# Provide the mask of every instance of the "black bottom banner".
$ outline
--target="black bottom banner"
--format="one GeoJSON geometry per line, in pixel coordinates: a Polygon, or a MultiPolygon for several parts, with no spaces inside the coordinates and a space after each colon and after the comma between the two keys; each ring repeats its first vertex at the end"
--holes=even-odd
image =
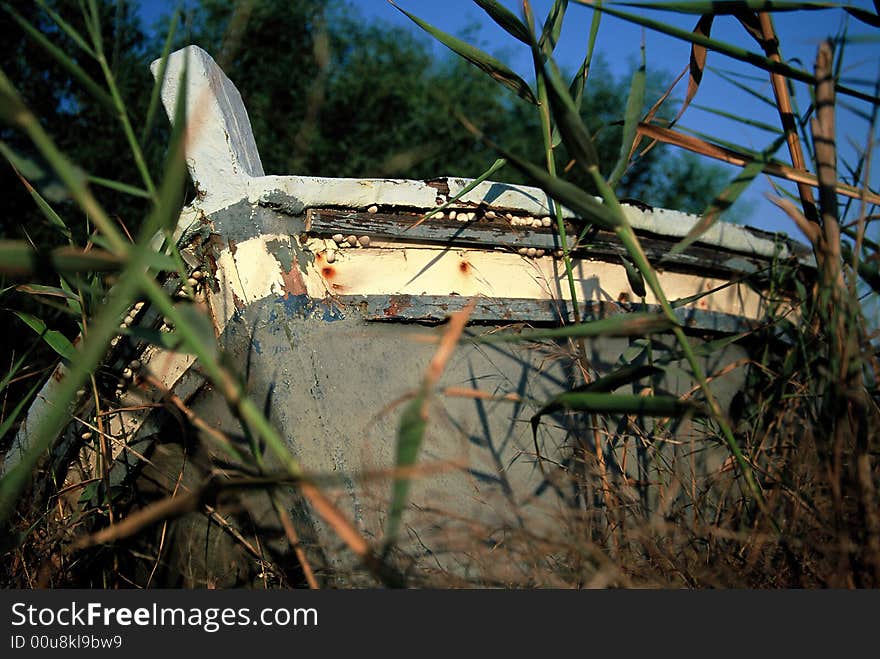
{"type": "Polygon", "coordinates": [[[376,652],[387,655],[445,652],[474,653],[521,653],[624,651],[626,655],[667,649],[678,654],[735,651],[783,652],[856,650],[859,637],[868,640],[873,631],[880,598],[876,592],[858,592],[530,591],[348,591],[164,590],[136,591],[66,590],[41,591],[0,591],[1,622],[0,657],[10,657],[37,652],[64,655],[69,652],[158,657],[187,655],[189,651],[245,656],[278,650],[333,652],[376,652]]]}

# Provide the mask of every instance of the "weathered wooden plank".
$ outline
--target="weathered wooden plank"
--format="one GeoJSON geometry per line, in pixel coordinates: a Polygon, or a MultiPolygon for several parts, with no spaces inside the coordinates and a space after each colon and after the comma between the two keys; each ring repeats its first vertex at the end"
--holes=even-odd
{"type": "MultiPolygon", "coordinates": [[[[377,239],[485,249],[503,249],[515,252],[525,248],[541,249],[552,254],[562,247],[554,227],[515,226],[499,212],[492,219],[479,209],[458,210],[476,214],[476,220],[464,222],[449,218],[447,213],[442,218],[430,218],[420,223],[425,214],[409,212],[366,212],[338,209],[308,209],[306,213],[305,230],[312,235],[328,237],[334,234],[364,236],[377,239]]],[[[642,235],[642,245],[650,260],[663,263],[664,268],[685,271],[698,271],[703,275],[738,276],[755,273],[768,266],[763,260],[717,248],[710,248],[694,245],[684,252],[668,258],[669,251],[678,241],[653,235],[642,235]]],[[[583,240],[577,241],[579,230],[575,223],[566,220],[567,243],[572,246],[573,257],[616,261],[628,253],[613,233],[589,228],[583,240]]]]}
{"type": "MultiPolygon", "coordinates": [[[[333,300],[345,307],[357,307],[367,320],[377,322],[442,322],[451,314],[464,308],[472,299],[464,296],[369,295],[365,296],[339,296],[333,300]]],[[[570,303],[565,300],[545,300],[510,298],[477,298],[470,316],[471,322],[486,323],[527,323],[535,325],[574,321],[570,303]]],[[[754,328],[758,322],[738,315],[695,308],[678,308],[675,313],[682,325],[692,329],[724,333],[738,333],[754,328]]],[[[601,301],[586,301],[581,306],[581,317],[584,322],[632,312],[660,312],[660,305],[646,304],[625,304],[601,301]]]]}
{"type": "MultiPolygon", "coordinates": [[[[558,235],[550,228],[512,227],[508,221],[499,215],[492,220],[481,213],[478,221],[462,222],[448,218],[448,211],[442,219],[431,218],[417,225],[423,214],[407,212],[378,212],[374,213],[331,209],[311,209],[306,212],[306,231],[318,235],[331,235],[337,233],[363,234],[387,239],[488,248],[503,247],[515,250],[521,247],[534,247],[552,251],[561,247],[558,235]]],[[[573,244],[577,237],[572,230],[567,239],[573,244]]],[[[479,212],[474,209],[469,211],[459,209],[459,212],[479,212]]]]}

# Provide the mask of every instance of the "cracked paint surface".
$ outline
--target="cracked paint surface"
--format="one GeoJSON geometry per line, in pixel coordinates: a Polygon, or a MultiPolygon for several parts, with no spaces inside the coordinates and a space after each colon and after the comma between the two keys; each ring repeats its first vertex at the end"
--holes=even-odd
{"type": "Polygon", "coordinates": [[[217,270],[215,276],[220,290],[211,296],[216,320],[219,324],[218,331],[222,331],[232,316],[241,308],[271,295],[301,294],[302,288],[297,269],[289,259],[283,259],[288,266],[278,260],[277,253],[291,250],[291,237],[280,235],[263,235],[236,243],[233,248],[224,248],[216,258],[217,270]]]}

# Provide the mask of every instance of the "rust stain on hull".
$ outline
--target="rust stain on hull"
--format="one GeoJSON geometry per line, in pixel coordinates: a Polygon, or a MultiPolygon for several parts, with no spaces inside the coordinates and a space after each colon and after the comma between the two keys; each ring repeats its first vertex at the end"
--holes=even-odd
{"type": "Polygon", "coordinates": [[[402,296],[393,296],[390,298],[388,306],[385,307],[384,311],[384,315],[390,318],[399,317],[405,314],[406,310],[412,306],[412,301],[410,295],[406,295],[402,296]]]}
{"type": "Polygon", "coordinates": [[[283,282],[284,299],[292,295],[296,296],[306,294],[307,291],[301,275],[295,264],[287,271],[281,270],[281,274],[283,282]]]}

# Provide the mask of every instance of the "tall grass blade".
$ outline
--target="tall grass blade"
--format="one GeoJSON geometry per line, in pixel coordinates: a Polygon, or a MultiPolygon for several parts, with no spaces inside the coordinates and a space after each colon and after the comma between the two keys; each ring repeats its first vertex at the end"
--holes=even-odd
{"type": "Polygon", "coordinates": [[[645,280],[641,272],[635,266],[629,258],[621,255],[620,260],[625,270],[628,282],[632,290],[636,296],[644,298],[646,294],[645,280]]]}
{"type": "MultiPolygon", "coordinates": [[[[125,268],[89,330],[88,338],[82,342],[70,362],[67,376],[59,383],[55,398],[32,432],[18,464],[9,470],[0,481],[0,523],[8,519],[35,466],[69,421],[68,405],[91,372],[105,355],[109,341],[118,331],[118,322],[141,287],[157,309],[175,325],[184,342],[198,357],[205,372],[216,384],[236,413],[262,438],[292,476],[298,477],[302,474],[298,462],[290,455],[285,443],[250,399],[245,396],[242,385],[229,376],[211,351],[205,348],[205,336],[172,302],[147,268],[147,263],[154,253],[149,244],[158,229],[172,225],[177,217],[186,171],[182,139],[174,139],[156,205],[144,225],[138,243],[131,247],[78,178],[72,174],[72,166],[23,105],[8,79],[0,72],[0,92],[15,104],[15,117],[69,188],[82,207],[90,213],[115,252],[112,256],[124,259],[125,268]]],[[[184,133],[183,121],[179,123],[178,136],[184,133]]],[[[185,103],[182,93],[178,106],[185,103]]]]}
{"type": "Polygon", "coordinates": [[[880,35],[874,34],[850,34],[847,39],[847,43],[850,45],[872,45],[880,43],[880,35]]]}
{"type": "MultiPolygon", "coordinates": [[[[550,48],[546,45],[543,51],[539,44],[534,42],[535,30],[534,14],[528,1],[523,0],[524,17],[530,30],[530,41],[534,69],[536,76],[536,86],[539,102],[538,113],[543,145],[546,171],[551,176],[555,176],[557,172],[555,148],[561,141],[562,135],[558,125],[553,124],[546,78],[543,72],[546,60],[552,61],[550,48]]],[[[575,322],[581,322],[580,308],[570,254],[570,249],[561,207],[558,200],[548,198],[548,208],[552,211],[560,238],[564,268],[569,290],[571,310],[575,322]]],[[[586,362],[585,351],[582,342],[578,342],[578,348],[582,361],[586,362]]]]}
{"type": "Polygon", "coordinates": [[[569,94],[574,100],[575,105],[578,110],[582,107],[582,103],[585,86],[588,78],[602,15],[600,11],[593,10],[587,46],[587,50],[584,58],[569,87],[569,94]]]}
{"type": "Polygon", "coordinates": [[[843,9],[849,14],[855,18],[875,28],[880,28],[880,16],[858,7],[850,6],[844,6],[843,9]]]}
{"type": "MultiPolygon", "coordinates": [[[[67,374],[58,385],[55,396],[31,432],[29,445],[23,447],[19,462],[5,473],[0,482],[0,525],[8,519],[18,502],[20,494],[32,476],[34,468],[69,422],[69,404],[74,398],[77,390],[84,385],[89,375],[105,355],[109,342],[118,330],[119,320],[124,314],[144,279],[149,277],[141,256],[150,251],[148,247],[131,252],[126,241],[88,190],[70,162],[60,151],[22,102],[6,76],[0,71],[0,93],[13,103],[15,122],[23,128],[68,188],[81,207],[89,213],[111,242],[115,252],[112,257],[123,260],[125,266],[118,282],[99,309],[96,319],[90,324],[88,337],[70,355],[67,374]]],[[[0,244],[0,254],[6,246],[22,257],[21,245],[0,244]]],[[[30,254],[24,253],[26,262],[33,259],[32,249],[30,254]]]]}
{"type": "Polygon", "coordinates": [[[644,378],[662,373],[662,369],[654,365],[640,365],[638,366],[625,366],[599,378],[591,382],[571,390],[574,393],[583,392],[606,393],[611,392],[625,385],[630,384],[644,378]]]}
{"type": "Polygon", "coordinates": [[[56,23],[74,43],[92,57],[96,59],[96,53],[87,43],[80,33],[67,22],[43,0],[36,0],[36,4],[50,17],[52,21],[56,23]]]}
{"type": "MultiPolygon", "coordinates": [[[[19,171],[11,159],[10,161],[17,176],[29,194],[36,203],[38,208],[51,225],[57,229],[69,242],[72,236],[70,229],[64,221],[51,206],[26,178],[19,171]]],[[[6,155],[5,145],[0,142],[0,150],[6,155]]]]}
{"type": "Polygon", "coordinates": [[[37,333],[40,338],[60,356],[69,361],[74,357],[76,350],[72,343],[60,332],[56,330],[50,330],[47,326],[44,321],[26,312],[16,310],[11,312],[37,333]]]}
{"type": "Polygon", "coordinates": [[[100,177],[89,175],[87,180],[91,183],[125,194],[141,198],[150,198],[150,193],[141,188],[117,181],[100,177]]]}
{"type": "Polygon", "coordinates": [[[107,272],[121,269],[124,264],[124,259],[101,249],[84,250],[72,247],[57,248],[47,253],[37,251],[28,242],[22,241],[0,240],[0,273],[13,274],[26,274],[45,271],[47,268],[62,273],[95,272],[107,272]]]}
{"type": "Polygon", "coordinates": [[[736,152],[751,160],[756,160],[767,159],[768,163],[783,166],[787,166],[782,160],[766,158],[762,151],[754,150],[743,146],[735,141],[722,139],[715,134],[710,134],[681,125],[676,128],[682,133],[697,138],[703,142],[724,148],[732,152],[736,152]]]}
{"type": "Polygon", "coordinates": [[[763,45],[764,40],[759,18],[757,13],[745,9],[734,13],[734,15],[743,27],[753,38],[759,45],[763,45]]]}
{"type": "Polygon", "coordinates": [[[461,40],[438,29],[399,7],[390,0],[388,1],[420,27],[451,50],[482,70],[499,83],[515,92],[519,96],[531,103],[537,103],[535,96],[528,84],[508,67],[493,57],[481,50],[461,40]]]}
{"type": "MultiPolygon", "coordinates": [[[[703,76],[707,54],[707,48],[692,43],[690,59],[688,63],[680,74],[651,108],[642,120],[645,123],[651,123],[659,110],[686,72],[690,73],[687,92],[684,102],[676,115],[668,125],[670,128],[678,122],[691,103],[697,92],[703,76]]],[[[713,15],[705,15],[700,17],[693,31],[709,37],[713,20],[713,15]]],[[[638,133],[633,142],[630,159],[640,144],[642,135],[638,133]]],[[[642,151],[641,155],[645,155],[649,151],[657,144],[656,139],[642,151]]]]}
{"type": "Polygon", "coordinates": [[[608,181],[610,187],[615,190],[626,171],[630,159],[630,155],[635,148],[638,134],[637,130],[642,109],[644,104],[646,83],[646,68],[645,47],[642,43],[641,50],[641,62],[640,66],[633,76],[625,113],[623,131],[618,159],[608,181]]]}
{"type": "MultiPolygon", "coordinates": [[[[402,414],[397,436],[395,467],[400,470],[414,466],[419,453],[427,426],[429,400],[437,383],[454,351],[466,324],[475,306],[475,302],[471,301],[460,311],[452,315],[437,350],[426,371],[421,387],[413,399],[405,408],[402,414]]],[[[410,478],[406,476],[397,476],[394,481],[384,540],[385,552],[391,549],[396,539],[406,504],[410,487],[410,478]]]]}
{"type": "Polygon", "coordinates": [[[769,0],[695,0],[693,1],[630,2],[616,2],[612,4],[636,8],[668,11],[678,13],[714,13],[718,15],[733,15],[744,11],[761,12],[779,12],[810,11],[840,9],[850,12],[869,14],[866,22],[877,17],[866,10],[854,6],[836,2],[769,0]]]}
{"type": "Polygon", "coordinates": [[[613,3],[623,6],[637,8],[672,11],[678,13],[713,13],[717,15],[731,14],[736,15],[746,12],[783,12],[829,10],[835,9],[842,10],[862,22],[873,27],[880,27],[880,18],[877,14],[856,6],[832,2],[791,2],[763,0],[725,0],[721,1],[667,2],[621,2],[613,3]]]}
{"type": "Polygon", "coordinates": [[[539,45],[542,52],[552,53],[556,46],[559,40],[568,4],[568,0],[555,0],[545,21],[539,41],[539,45]]]}
{"type": "MultiPolygon", "coordinates": [[[[541,419],[546,415],[565,410],[576,410],[600,413],[600,406],[614,407],[613,413],[624,413],[621,408],[644,404],[632,398],[640,398],[644,401],[647,397],[637,396],[610,396],[609,392],[647,377],[661,373],[663,370],[653,365],[627,365],[591,382],[558,395],[539,409],[530,419],[534,442],[537,447],[537,433],[541,419]]],[[[682,413],[688,406],[678,406],[671,404],[670,397],[652,397],[649,406],[653,406],[656,411],[665,405],[672,414],[656,414],[660,416],[677,416],[676,412],[682,413]]],[[[640,410],[641,414],[652,414],[640,410]]]]}
{"type": "Polygon", "coordinates": [[[432,216],[443,211],[477,187],[483,182],[487,180],[507,164],[507,159],[500,158],[495,160],[490,167],[462,189],[455,195],[442,204],[433,209],[412,225],[405,228],[404,232],[416,227],[432,216]]]}
{"type": "MultiPolygon", "coordinates": [[[[85,287],[80,284],[76,293],[70,284],[69,284],[64,275],[59,273],[59,283],[60,287],[67,295],[66,299],[67,305],[73,315],[79,319],[83,318],[83,307],[82,296],[85,287]]],[[[92,304],[88,307],[92,308],[96,305],[92,304]]],[[[95,276],[92,274],[94,284],[95,276]]],[[[96,296],[92,295],[93,301],[96,296]]]]}
{"type": "MultiPolygon", "coordinates": [[[[397,436],[397,448],[395,456],[395,466],[400,467],[408,467],[414,465],[418,456],[427,426],[427,392],[423,391],[409,402],[402,413],[397,436]]],[[[396,478],[393,485],[392,496],[386,524],[385,539],[386,546],[391,546],[397,536],[408,496],[411,483],[409,478],[396,478]]]]}
{"type": "Polygon", "coordinates": [[[97,5],[93,1],[90,6],[94,23],[93,43],[98,56],[97,59],[104,75],[105,82],[112,98],[116,116],[120,123],[127,141],[130,153],[141,176],[144,186],[151,196],[155,195],[155,186],[149,171],[144,153],[136,136],[129,117],[129,111],[118,87],[115,74],[104,53],[101,39],[99,17],[97,5]]]}
{"type": "Polygon", "coordinates": [[[38,284],[22,284],[14,287],[16,291],[31,295],[42,296],[60,297],[67,299],[76,299],[76,295],[62,288],[38,284]]]}
{"type": "Polygon", "coordinates": [[[509,34],[518,40],[526,44],[530,44],[530,38],[529,31],[519,18],[498,1],[494,0],[474,0],[475,4],[481,7],[489,16],[492,20],[509,34]]]}
{"type": "Polygon", "coordinates": [[[103,37],[101,32],[100,15],[97,0],[87,0],[88,4],[87,8],[81,4],[81,9],[93,43],[99,54],[103,47],[103,37]]]}
{"type": "Polygon", "coordinates": [[[0,139],[0,153],[18,173],[20,176],[37,183],[48,178],[48,174],[33,158],[27,157],[18,153],[14,150],[5,142],[0,139]]]}
{"type": "Polygon", "coordinates": [[[579,219],[595,224],[603,228],[612,229],[618,225],[619,220],[600,202],[579,187],[564,180],[549,174],[544,170],[496,146],[499,151],[511,164],[533,180],[553,199],[563,204],[578,214],[579,219]]]}
{"type": "MultiPolygon", "coordinates": [[[[176,272],[178,267],[176,260],[171,256],[167,254],[165,250],[152,251],[148,254],[143,255],[144,262],[146,266],[157,273],[166,272],[176,272]]],[[[91,237],[91,242],[95,245],[105,248],[109,253],[112,249],[109,241],[100,235],[95,235],[91,237]]]]}
{"type": "Polygon", "coordinates": [[[706,112],[761,130],[777,134],[782,132],[779,126],[774,125],[759,121],[748,117],[703,105],[694,103],[691,107],[706,112]]]}
{"type": "Polygon", "coordinates": [[[770,158],[786,140],[786,135],[781,135],[764,152],[760,158],[748,163],[728,185],[715,197],[697,222],[683,239],[673,246],[664,258],[664,260],[682,252],[695,242],[719,220],[723,213],[728,210],[762,172],[770,158]]]}
{"type": "MultiPolygon", "coordinates": [[[[701,84],[707,60],[708,50],[705,46],[693,43],[691,47],[691,56],[688,67],[689,73],[688,87],[685,98],[680,109],[671,123],[672,126],[679,121],[695,97],[701,84]]],[[[704,14],[699,19],[697,24],[694,28],[693,33],[706,37],[710,36],[714,18],[713,14],[704,14]]]]}
{"type": "Polygon", "coordinates": [[[693,304],[703,298],[714,294],[731,287],[739,285],[741,283],[746,282],[757,274],[766,272],[766,268],[744,276],[729,280],[719,285],[692,295],[679,298],[670,301],[670,306],[674,309],[693,304]]]}
{"type": "Polygon", "coordinates": [[[642,396],[634,394],[619,394],[571,391],[559,394],[530,419],[534,432],[542,416],[561,410],[587,412],[595,414],[633,414],[646,416],[675,417],[694,412],[698,409],[694,404],[669,395],[642,396]]]}
{"type": "Polygon", "coordinates": [[[0,7],[6,11],[33,40],[85,87],[96,100],[110,110],[114,110],[113,98],[102,88],[68,55],[55,45],[44,35],[17,12],[7,2],[1,2],[0,7]]]}
{"type": "Polygon", "coordinates": [[[180,14],[180,7],[177,7],[173,13],[165,40],[160,58],[160,65],[154,80],[147,112],[140,140],[141,146],[145,145],[151,130],[159,104],[161,88],[164,82],[168,59],[173,43],[176,29],[180,14]]]}
{"type": "Polygon", "coordinates": [[[465,117],[459,115],[459,119],[467,129],[489,146],[497,151],[513,166],[532,179],[552,198],[564,204],[579,215],[582,220],[594,223],[601,227],[612,229],[620,222],[603,204],[577,186],[552,175],[545,170],[509,152],[489,139],[465,117]]]}
{"type": "Polygon", "coordinates": [[[804,234],[813,246],[815,251],[818,252],[821,245],[820,229],[818,224],[810,221],[805,217],[801,209],[797,207],[793,201],[794,197],[790,199],[781,197],[777,197],[767,194],[767,198],[776,205],[786,212],[796,225],[804,234]]]}
{"type": "Polygon", "coordinates": [[[91,221],[112,241],[113,250],[121,256],[125,255],[128,244],[113,222],[88,189],[84,174],[58,148],[37,119],[24,104],[14,87],[4,72],[0,68],[0,116],[21,129],[26,133],[63,183],[73,198],[89,216],[91,221]]]}
{"type": "MultiPolygon", "coordinates": [[[[651,107],[642,119],[642,123],[652,123],[657,113],[670,96],[673,90],[689,70],[689,66],[686,66],[667,88],[666,90],[651,107]]],[[[639,132],[633,141],[632,148],[629,158],[632,158],[642,140],[642,136],[639,132]]],[[[641,152],[640,156],[644,156],[649,151],[656,145],[656,140],[641,152]]]]}
{"type": "Polygon", "coordinates": [[[598,167],[599,159],[591,135],[581,119],[578,108],[569,94],[552,59],[542,62],[537,44],[533,42],[533,49],[536,55],[536,65],[541,64],[538,73],[546,82],[547,92],[557,127],[570,154],[586,170],[591,167],[598,167]]]}
{"type": "MultiPolygon", "coordinates": [[[[576,2],[593,7],[612,16],[691,43],[700,45],[735,59],[767,71],[780,74],[792,79],[812,85],[816,83],[815,76],[808,72],[728,43],[702,36],[674,26],[639,15],[613,9],[607,5],[586,0],[573,0],[576,2]]],[[[836,92],[857,98],[870,103],[880,103],[880,98],[840,85],[836,85],[836,92]]]]}
{"type": "MultiPolygon", "coordinates": [[[[742,79],[748,79],[744,76],[737,77],[733,74],[726,71],[710,67],[710,71],[717,75],[722,79],[765,104],[769,105],[775,109],[776,105],[775,101],[770,97],[759,92],[742,82],[742,79]]],[[[758,84],[765,84],[765,81],[762,81],[758,84]]]]}
{"type": "MultiPolygon", "coordinates": [[[[706,141],[657,126],[640,123],[639,130],[648,136],[693,152],[731,164],[743,167],[756,159],[754,155],[736,151],[706,141]]],[[[814,187],[819,186],[815,175],[777,162],[772,161],[764,163],[763,171],[769,175],[800,183],[806,183],[814,187]]],[[[857,199],[863,198],[870,203],[880,203],[880,195],[869,190],[864,190],[842,182],[838,182],[835,189],[837,193],[857,199]]]]}

